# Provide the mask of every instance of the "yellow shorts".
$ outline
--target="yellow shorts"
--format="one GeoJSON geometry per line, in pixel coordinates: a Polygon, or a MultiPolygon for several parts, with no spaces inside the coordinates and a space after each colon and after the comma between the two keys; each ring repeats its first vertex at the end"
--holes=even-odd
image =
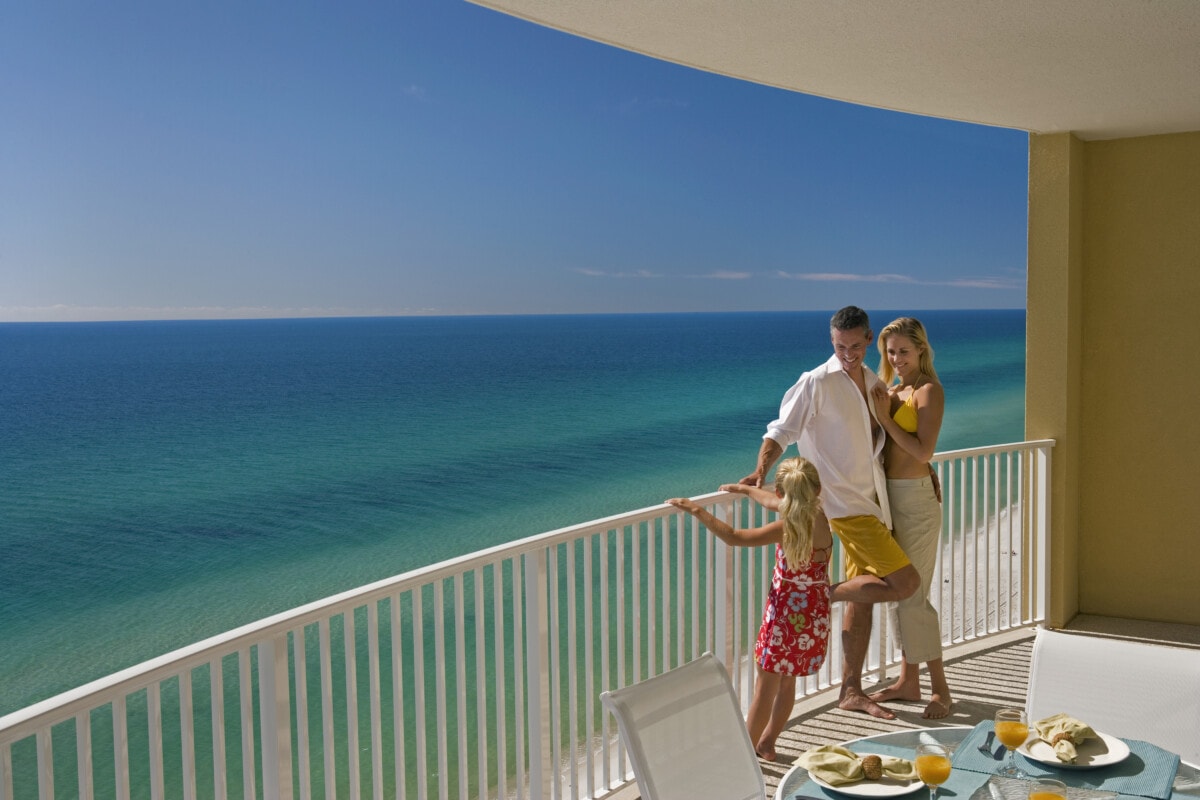
{"type": "Polygon", "coordinates": [[[847,557],[846,574],[848,579],[864,573],[869,573],[882,578],[912,563],[896,541],[892,533],[879,518],[870,514],[830,519],[831,529],[838,535],[847,557]]]}

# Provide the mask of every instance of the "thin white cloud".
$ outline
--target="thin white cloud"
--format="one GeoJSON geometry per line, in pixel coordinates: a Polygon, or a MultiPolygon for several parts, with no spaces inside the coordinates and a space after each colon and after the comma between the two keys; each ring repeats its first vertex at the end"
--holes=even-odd
{"type": "Polygon", "coordinates": [[[963,288],[998,289],[1005,289],[1024,288],[1024,281],[1018,281],[1010,279],[998,278],[978,278],[974,279],[957,279],[944,282],[940,282],[936,285],[942,285],[963,288]]]}
{"type": "Polygon", "coordinates": [[[894,274],[867,274],[845,273],[789,273],[781,271],[776,274],[785,279],[824,282],[860,282],[883,283],[897,283],[916,284],[921,282],[909,276],[894,274]]]}
{"type": "Polygon", "coordinates": [[[993,290],[1024,290],[1026,286],[1026,276],[1024,272],[1017,270],[1009,270],[1007,275],[998,277],[990,276],[956,278],[943,281],[927,281],[927,285],[949,286],[947,287],[993,290]]]}
{"type": "Polygon", "coordinates": [[[409,85],[401,90],[401,95],[423,101],[427,99],[427,94],[425,88],[417,85],[409,85]]]}
{"type": "Polygon", "coordinates": [[[1010,290],[1023,289],[1025,285],[1024,275],[1020,274],[1014,277],[1003,277],[959,278],[939,281],[918,279],[912,276],[892,273],[863,274],[857,273],[790,273],[778,270],[777,276],[784,279],[823,282],[883,283],[930,286],[939,286],[996,290],[1010,290]]]}
{"type": "MultiPolygon", "coordinates": [[[[665,277],[664,275],[646,270],[609,272],[587,268],[576,268],[573,270],[579,274],[591,277],[648,279],[665,277]]],[[[691,279],[720,280],[745,280],[754,277],[754,273],[741,271],[717,270],[706,274],[688,274],[680,277],[691,279]]]]}
{"type": "MultiPolygon", "coordinates": [[[[777,270],[774,274],[777,278],[788,280],[818,282],[875,283],[994,290],[1020,290],[1025,288],[1024,274],[1016,273],[1011,277],[959,278],[939,281],[919,279],[909,275],[893,273],[792,273],[777,270]]],[[[605,271],[588,268],[575,268],[573,272],[590,277],[618,279],[639,279],[662,278],[662,274],[646,270],[626,271],[605,271]]],[[[709,273],[681,276],[690,279],[732,281],[748,280],[757,276],[754,272],[727,270],[716,270],[709,273]]]]}
{"type": "Polygon", "coordinates": [[[659,278],[664,277],[660,274],[646,270],[624,271],[611,272],[598,270],[589,268],[576,268],[572,271],[589,277],[612,278],[623,278],[646,279],[659,278]]]}

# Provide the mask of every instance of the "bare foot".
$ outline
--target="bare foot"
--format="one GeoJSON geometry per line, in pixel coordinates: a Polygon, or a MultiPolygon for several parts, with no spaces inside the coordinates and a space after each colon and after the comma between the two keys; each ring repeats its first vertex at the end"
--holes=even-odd
{"type": "Polygon", "coordinates": [[[869,695],[869,699],[876,702],[885,702],[893,700],[918,701],[921,699],[920,686],[907,686],[898,684],[897,683],[869,695]]]}
{"type": "Polygon", "coordinates": [[[756,753],[759,759],[769,762],[773,762],[776,760],[777,754],[774,748],[758,747],[760,748],[756,748],[756,753]]]}
{"type": "Polygon", "coordinates": [[[943,699],[939,694],[934,693],[922,716],[927,719],[939,719],[947,717],[951,712],[953,705],[952,699],[948,695],[943,699]]]}
{"type": "Polygon", "coordinates": [[[866,713],[874,717],[888,720],[895,719],[895,715],[885,708],[879,705],[860,691],[852,691],[843,694],[839,701],[838,707],[844,710],[861,712],[866,713]]]}

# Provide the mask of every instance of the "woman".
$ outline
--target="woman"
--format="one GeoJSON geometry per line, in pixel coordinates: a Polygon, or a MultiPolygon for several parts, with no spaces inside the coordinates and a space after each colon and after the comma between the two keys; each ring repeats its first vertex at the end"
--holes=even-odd
{"type": "Polygon", "coordinates": [[[940,620],[928,597],[940,541],[942,520],[940,489],[930,465],[944,414],[944,393],[933,366],[934,355],[923,325],[912,317],[902,317],[885,326],[877,339],[881,357],[879,374],[884,384],[876,386],[873,395],[877,419],[888,434],[884,454],[889,499],[896,539],[921,575],[921,588],[907,599],[896,603],[891,610],[892,625],[899,631],[904,656],[899,677],[893,685],[871,695],[872,701],[881,702],[895,699],[917,701],[921,699],[919,664],[926,663],[933,692],[922,716],[933,719],[946,717],[951,711],[952,701],[943,666],[940,620]]]}

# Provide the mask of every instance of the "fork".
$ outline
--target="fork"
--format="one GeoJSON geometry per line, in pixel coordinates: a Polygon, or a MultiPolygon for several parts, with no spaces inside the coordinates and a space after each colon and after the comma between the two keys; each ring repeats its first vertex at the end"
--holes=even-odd
{"type": "Polygon", "coordinates": [[[980,744],[978,750],[991,758],[992,754],[991,747],[995,734],[994,730],[989,730],[984,742],[980,744]]]}

